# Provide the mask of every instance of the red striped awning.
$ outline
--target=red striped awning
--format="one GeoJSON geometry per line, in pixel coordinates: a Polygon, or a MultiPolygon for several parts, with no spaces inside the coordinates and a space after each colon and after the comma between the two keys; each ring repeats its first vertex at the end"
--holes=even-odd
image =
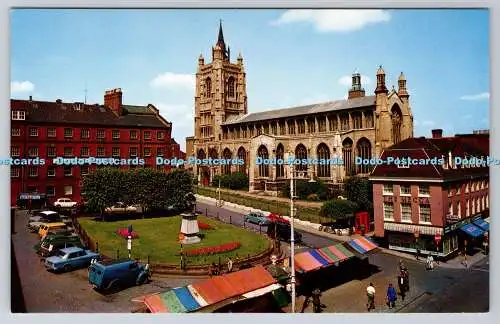
{"type": "Polygon", "coordinates": [[[296,255],[295,256],[295,267],[297,270],[301,270],[305,272],[316,270],[322,267],[322,264],[317,260],[308,252],[303,252],[296,255]]]}

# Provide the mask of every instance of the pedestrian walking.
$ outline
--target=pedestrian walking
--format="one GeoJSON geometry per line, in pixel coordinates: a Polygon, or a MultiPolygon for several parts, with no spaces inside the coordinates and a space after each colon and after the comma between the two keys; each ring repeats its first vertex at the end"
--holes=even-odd
{"type": "Polygon", "coordinates": [[[419,248],[417,248],[416,251],[416,260],[420,260],[420,254],[421,252],[419,248]]]}
{"type": "Polygon", "coordinates": [[[395,303],[397,299],[397,293],[395,289],[390,282],[387,291],[387,305],[391,308],[395,307],[395,303]]]}
{"type": "Polygon", "coordinates": [[[402,300],[403,301],[404,301],[406,293],[405,282],[404,283],[404,278],[401,274],[399,277],[398,275],[398,284],[400,293],[402,300]]]}
{"type": "Polygon", "coordinates": [[[367,306],[367,310],[369,311],[373,309],[375,309],[375,289],[373,285],[373,283],[370,283],[366,290],[367,292],[367,297],[368,301],[367,306]]]}
{"type": "Polygon", "coordinates": [[[228,273],[232,272],[233,268],[233,260],[232,262],[231,258],[228,258],[227,265],[228,269],[228,273]]]}
{"type": "Polygon", "coordinates": [[[313,303],[314,313],[319,313],[322,311],[321,307],[320,296],[321,298],[321,293],[320,289],[316,288],[312,291],[312,299],[313,303]]]}

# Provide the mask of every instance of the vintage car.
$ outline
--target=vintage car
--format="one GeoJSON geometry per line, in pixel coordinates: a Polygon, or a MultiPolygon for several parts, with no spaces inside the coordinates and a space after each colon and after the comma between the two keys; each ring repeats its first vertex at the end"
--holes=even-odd
{"type": "Polygon", "coordinates": [[[58,222],[62,221],[60,216],[57,212],[51,211],[42,211],[35,214],[29,218],[27,228],[32,232],[38,232],[40,226],[45,223],[51,223],[58,222]]]}
{"type": "Polygon", "coordinates": [[[41,238],[42,238],[49,233],[48,232],[56,230],[67,230],[68,228],[66,224],[61,222],[57,222],[53,223],[45,223],[40,226],[39,229],[38,233],[40,237],[41,238]]]}
{"type": "Polygon", "coordinates": [[[65,208],[71,208],[75,207],[78,203],[69,199],[70,198],[59,198],[53,203],[54,207],[65,208]]]}
{"type": "Polygon", "coordinates": [[[123,203],[121,202],[117,202],[116,204],[110,207],[105,208],[105,212],[110,213],[133,213],[138,212],[138,206],[127,206],[123,203]]]}
{"type": "Polygon", "coordinates": [[[88,273],[89,283],[98,291],[103,291],[110,292],[136,285],[140,285],[148,282],[151,278],[151,273],[148,264],[141,264],[134,260],[130,260],[105,260],[92,262],[89,268],[88,273]]]}
{"type": "MultiPolygon", "coordinates": [[[[270,238],[288,242],[291,240],[291,225],[289,224],[278,222],[272,222],[267,228],[267,233],[270,238]]],[[[302,242],[302,235],[301,233],[294,230],[294,241],[297,243],[302,242]]]]}
{"type": "Polygon", "coordinates": [[[40,253],[39,252],[42,246],[49,247],[52,242],[80,242],[80,239],[77,234],[69,232],[56,232],[58,233],[49,232],[47,235],[42,238],[40,242],[33,246],[36,253],[40,253]]]}
{"type": "Polygon", "coordinates": [[[59,252],[59,250],[72,247],[84,248],[84,246],[79,239],[80,238],[77,238],[73,240],[54,240],[50,242],[46,242],[41,245],[39,251],[38,250],[39,255],[45,258],[55,255],[59,252]]]}
{"type": "Polygon", "coordinates": [[[69,248],[61,249],[53,256],[46,258],[44,263],[45,267],[48,271],[58,272],[62,271],[67,272],[75,269],[82,268],[89,266],[93,260],[99,258],[99,254],[91,251],[76,247],[71,247],[69,248]]]}
{"type": "Polygon", "coordinates": [[[246,215],[245,214],[244,221],[246,222],[255,224],[260,225],[268,225],[270,222],[268,218],[261,213],[252,212],[246,215]]]}

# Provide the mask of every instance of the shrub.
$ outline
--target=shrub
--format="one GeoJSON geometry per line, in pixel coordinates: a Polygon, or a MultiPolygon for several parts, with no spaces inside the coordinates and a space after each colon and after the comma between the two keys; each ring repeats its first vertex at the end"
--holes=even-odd
{"type": "Polygon", "coordinates": [[[243,173],[239,172],[234,173],[214,176],[212,183],[214,187],[219,187],[219,179],[220,181],[220,187],[225,188],[236,190],[248,188],[249,180],[247,176],[243,173]]]}
{"type": "Polygon", "coordinates": [[[199,220],[198,221],[198,225],[199,229],[202,229],[209,230],[214,228],[210,225],[203,222],[199,220]]]}
{"type": "Polygon", "coordinates": [[[358,208],[358,205],[352,201],[346,200],[336,199],[338,200],[330,200],[325,202],[321,208],[320,213],[322,217],[334,219],[343,219],[353,217],[354,213],[358,208]]]}
{"type": "MultiPolygon", "coordinates": [[[[124,238],[128,238],[129,234],[128,229],[126,228],[120,228],[116,230],[115,233],[123,237],[124,238]]],[[[133,238],[131,239],[135,239],[139,238],[138,234],[134,231],[129,235],[133,238]]]]}
{"type": "Polygon", "coordinates": [[[241,247],[241,243],[239,242],[231,242],[222,245],[207,247],[197,248],[199,249],[188,250],[183,253],[188,256],[192,256],[207,255],[223,253],[232,251],[237,249],[241,247]]]}
{"type": "MultiPolygon", "coordinates": [[[[313,194],[317,195],[318,200],[323,200],[327,198],[328,190],[327,186],[322,182],[318,180],[312,183],[306,180],[296,180],[295,195],[299,197],[299,199],[304,200],[309,198],[307,197],[313,194]]],[[[288,181],[282,188],[281,191],[282,196],[290,198],[290,185],[288,181]]]]}

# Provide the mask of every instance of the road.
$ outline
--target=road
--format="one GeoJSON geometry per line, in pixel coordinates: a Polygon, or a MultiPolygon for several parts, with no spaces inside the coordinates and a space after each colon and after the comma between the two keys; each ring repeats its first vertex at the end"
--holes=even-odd
{"type": "MultiPolygon", "coordinates": [[[[395,310],[402,312],[486,312],[489,308],[489,266],[487,258],[468,270],[444,268],[437,267],[434,271],[427,271],[423,263],[410,260],[405,261],[410,273],[410,281],[411,289],[405,301],[395,310]],[[474,296],[474,298],[464,298],[464,296],[474,296]]],[[[370,277],[359,281],[355,280],[333,288],[323,293],[327,307],[324,311],[339,312],[364,312],[365,295],[363,290],[372,281],[379,291],[384,292],[389,282],[396,285],[398,272],[399,258],[391,254],[377,253],[368,257],[371,264],[378,268],[377,272],[370,277]],[[352,300],[359,300],[353,304],[352,300]],[[331,301],[330,306],[327,300],[331,301]]],[[[222,220],[238,226],[243,226],[244,214],[217,207],[213,205],[197,202],[197,210],[212,217],[217,216],[222,220]]],[[[339,243],[333,240],[302,231],[297,231],[303,234],[303,241],[297,250],[304,250],[308,248],[317,248],[339,243]]],[[[246,223],[245,226],[258,231],[260,226],[246,223]]],[[[383,293],[379,293],[379,304],[385,304],[383,293]]],[[[385,311],[383,306],[380,311],[385,311]]]]}
{"type": "MultiPolygon", "coordinates": [[[[38,235],[28,232],[26,228],[27,217],[25,212],[18,212],[16,216],[16,234],[11,235],[23,294],[15,299],[21,302],[24,296],[24,307],[27,312],[40,312],[44,313],[63,312],[83,312],[87,313],[98,312],[105,313],[130,312],[139,304],[131,302],[132,298],[163,291],[170,287],[176,287],[191,283],[198,279],[190,279],[164,278],[160,279],[154,278],[151,283],[140,286],[132,287],[117,293],[105,296],[94,291],[88,283],[87,270],[83,269],[61,274],[54,274],[46,271],[33,247],[39,240],[38,235]]],[[[13,305],[12,308],[23,312],[23,305],[13,305]]]]}

